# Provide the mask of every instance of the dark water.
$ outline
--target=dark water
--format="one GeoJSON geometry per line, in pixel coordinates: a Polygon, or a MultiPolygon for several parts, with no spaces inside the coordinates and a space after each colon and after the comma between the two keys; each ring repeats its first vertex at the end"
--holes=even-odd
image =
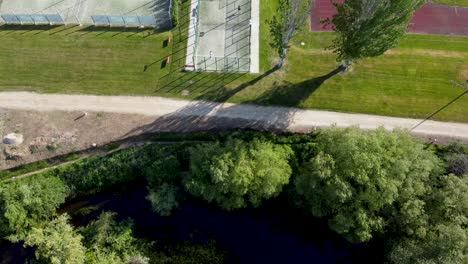
{"type": "Polygon", "coordinates": [[[81,218],[75,218],[75,224],[84,224],[97,217],[101,211],[112,211],[117,212],[119,221],[130,217],[135,220],[136,228],[136,236],[157,240],[161,243],[174,243],[186,241],[197,242],[204,242],[211,239],[216,240],[219,247],[228,252],[229,263],[376,263],[382,263],[383,249],[378,243],[367,245],[352,245],[328,229],[326,223],[313,218],[302,215],[299,211],[292,209],[278,199],[269,200],[262,208],[241,210],[233,212],[224,211],[200,201],[184,202],[180,208],[170,217],[161,217],[151,212],[150,203],[145,200],[146,190],[141,188],[122,195],[98,195],[68,204],[64,209],[72,212],[84,206],[101,204],[100,210],[81,218]]]}
{"type": "MultiPolygon", "coordinates": [[[[91,205],[108,201],[103,205],[102,210],[118,212],[120,220],[130,217],[135,220],[136,228],[136,235],[160,241],[175,242],[187,241],[202,242],[211,239],[215,239],[220,247],[229,252],[230,262],[237,263],[376,263],[382,263],[383,249],[376,243],[369,245],[352,245],[336,234],[328,229],[327,224],[316,219],[302,215],[299,211],[291,209],[287,204],[277,199],[270,200],[262,208],[241,210],[232,212],[227,212],[200,201],[186,202],[169,217],[161,217],[151,212],[150,204],[144,198],[146,194],[146,189],[139,189],[120,197],[107,195],[96,196],[89,200],[91,205]]],[[[94,218],[99,214],[96,213],[89,218],[94,218]]]]}

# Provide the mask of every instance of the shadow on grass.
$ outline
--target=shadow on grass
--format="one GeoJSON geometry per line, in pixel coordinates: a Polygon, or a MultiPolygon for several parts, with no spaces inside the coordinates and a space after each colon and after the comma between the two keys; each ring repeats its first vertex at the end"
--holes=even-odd
{"type": "MultiPolygon", "coordinates": [[[[221,103],[227,100],[238,92],[250,86],[255,84],[262,79],[277,71],[276,67],[252,80],[244,83],[231,90],[226,90],[225,86],[221,86],[219,90],[213,89],[197,98],[211,101],[197,101],[191,102],[172,113],[157,118],[152,122],[129,131],[124,137],[129,137],[142,134],[161,132],[217,131],[226,131],[238,129],[252,129],[264,131],[283,132],[287,130],[291,124],[298,110],[297,108],[273,107],[261,107],[253,103],[270,104],[275,104],[283,106],[297,106],[315,91],[328,79],[343,71],[344,67],[339,67],[325,75],[293,85],[288,84],[279,86],[275,88],[258,99],[254,100],[247,104],[226,105],[221,103]]],[[[212,73],[199,79],[200,83],[205,78],[214,78],[214,82],[222,75],[212,73]]]]}
{"type": "Polygon", "coordinates": [[[128,38],[132,37],[138,34],[138,36],[144,38],[161,33],[166,31],[158,31],[151,28],[126,27],[111,27],[107,26],[103,27],[99,26],[85,26],[81,27],[77,25],[66,25],[68,26],[60,25],[0,25],[0,31],[7,32],[6,34],[10,34],[14,33],[24,35],[33,32],[36,34],[34,35],[45,33],[51,35],[56,35],[56,34],[68,36],[84,36],[91,33],[92,36],[99,36],[105,34],[112,37],[123,34],[128,38]],[[60,30],[53,30],[58,29],[60,30]]]}
{"type": "Polygon", "coordinates": [[[206,93],[202,94],[201,96],[197,97],[197,99],[202,100],[207,100],[217,102],[224,102],[228,101],[231,97],[250,86],[254,85],[261,80],[266,77],[267,77],[275,72],[280,69],[275,66],[275,67],[260,75],[254,79],[246,82],[240,85],[239,85],[233,89],[227,89],[225,85],[219,89],[217,89],[211,90],[206,93]]]}
{"type": "Polygon", "coordinates": [[[346,69],[341,66],[337,67],[337,68],[325,75],[308,80],[295,84],[286,81],[282,84],[274,87],[270,90],[266,92],[258,98],[249,102],[249,103],[253,103],[271,105],[278,105],[290,107],[294,107],[298,106],[302,103],[322,85],[325,81],[342,72],[346,69]]]}
{"type": "Polygon", "coordinates": [[[423,120],[411,128],[410,131],[412,131],[420,126],[427,121],[431,119],[439,113],[457,101],[465,95],[468,94],[468,89],[462,93],[443,106],[434,112],[423,120]]]}
{"type": "Polygon", "coordinates": [[[43,32],[48,32],[56,28],[61,27],[60,25],[8,25],[4,24],[6,25],[0,25],[0,31],[8,32],[6,33],[9,34],[15,33],[23,35],[32,32],[37,32],[34,34],[39,34],[43,32]]]}

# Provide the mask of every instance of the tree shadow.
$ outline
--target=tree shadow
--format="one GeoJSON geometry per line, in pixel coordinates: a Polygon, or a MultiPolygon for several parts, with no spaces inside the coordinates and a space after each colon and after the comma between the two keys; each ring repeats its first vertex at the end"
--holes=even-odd
{"type": "Polygon", "coordinates": [[[258,98],[254,100],[250,101],[250,103],[273,105],[281,105],[290,107],[294,107],[299,105],[302,103],[313,93],[327,80],[340,73],[344,71],[346,67],[340,66],[332,71],[322,76],[311,79],[295,84],[287,81],[283,81],[283,84],[275,86],[275,87],[268,91],[258,98]]]}
{"type": "Polygon", "coordinates": [[[202,101],[187,102],[188,103],[177,111],[157,118],[151,123],[135,128],[127,132],[123,137],[124,138],[145,134],[150,134],[164,132],[171,132],[224,131],[241,130],[252,129],[262,131],[282,132],[287,131],[298,109],[293,108],[273,107],[265,107],[249,104],[235,105],[202,101]]]}
{"type": "MultiPolygon", "coordinates": [[[[295,106],[304,100],[327,80],[337,74],[346,70],[341,66],[325,75],[293,85],[282,85],[267,93],[263,97],[246,104],[229,104],[224,102],[237,93],[246,88],[258,82],[278,70],[278,68],[273,68],[252,80],[244,83],[231,90],[226,90],[225,86],[218,90],[211,90],[198,98],[211,101],[199,101],[183,102],[177,111],[155,118],[155,120],[149,123],[133,129],[127,132],[123,137],[124,138],[145,134],[150,134],[164,132],[186,132],[209,131],[227,131],[252,129],[261,131],[284,132],[293,128],[294,118],[301,110],[297,108],[279,107],[270,107],[260,106],[252,103],[264,103],[272,104],[276,102],[289,106],[295,106]]],[[[214,82],[218,82],[221,75],[215,74],[210,74],[204,77],[209,79],[214,76],[214,82]]]]}
{"type": "Polygon", "coordinates": [[[224,86],[219,89],[212,90],[197,97],[197,99],[202,100],[207,100],[217,102],[224,102],[228,101],[231,97],[250,86],[254,85],[261,80],[277,71],[279,68],[275,66],[275,67],[260,75],[254,79],[239,85],[233,89],[229,89],[224,86]]]}

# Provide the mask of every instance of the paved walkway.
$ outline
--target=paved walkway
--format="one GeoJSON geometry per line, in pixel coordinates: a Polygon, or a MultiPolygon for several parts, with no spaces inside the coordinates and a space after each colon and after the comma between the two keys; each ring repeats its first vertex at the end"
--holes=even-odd
{"type": "Polygon", "coordinates": [[[187,120],[193,120],[186,117],[199,117],[207,119],[213,118],[223,120],[230,120],[243,125],[239,127],[259,127],[259,124],[270,129],[297,131],[307,131],[319,127],[326,127],[334,125],[342,127],[357,125],[365,129],[373,129],[382,126],[389,130],[399,128],[413,129],[413,133],[429,136],[458,138],[468,141],[468,124],[445,122],[428,121],[420,123],[424,120],[359,114],[353,114],[280,107],[271,107],[252,105],[179,100],[157,97],[105,96],[75,95],[41,94],[26,92],[1,92],[0,97],[0,107],[12,109],[20,109],[42,111],[76,111],[107,112],[148,115],[158,117],[161,123],[167,120],[179,120],[181,126],[189,125],[187,120]]]}

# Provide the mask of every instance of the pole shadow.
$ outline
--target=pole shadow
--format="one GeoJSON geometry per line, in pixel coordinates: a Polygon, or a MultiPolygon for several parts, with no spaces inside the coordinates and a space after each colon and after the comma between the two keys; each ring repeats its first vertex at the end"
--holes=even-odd
{"type": "Polygon", "coordinates": [[[250,101],[251,103],[271,105],[280,105],[290,107],[294,107],[298,106],[303,102],[321,86],[325,81],[342,72],[345,71],[345,67],[340,66],[332,71],[324,75],[308,80],[295,84],[288,82],[283,82],[283,84],[274,87],[255,100],[250,101]]]}
{"type": "Polygon", "coordinates": [[[465,91],[452,100],[448,103],[437,110],[433,113],[417,124],[410,129],[410,131],[412,131],[423,124],[424,123],[429,120],[442,111],[454,103],[465,95],[468,94],[468,90],[465,90],[465,91]]]}

